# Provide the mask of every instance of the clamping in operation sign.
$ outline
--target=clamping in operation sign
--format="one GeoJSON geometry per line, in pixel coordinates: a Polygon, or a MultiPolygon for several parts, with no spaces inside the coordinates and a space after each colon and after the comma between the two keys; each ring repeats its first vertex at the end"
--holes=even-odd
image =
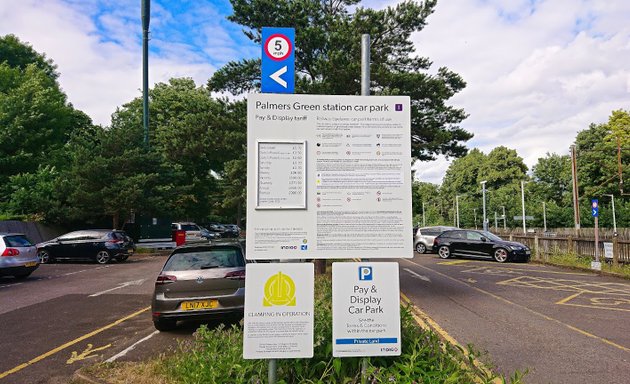
{"type": "Polygon", "coordinates": [[[261,90],[264,93],[294,93],[295,73],[295,60],[294,56],[295,48],[294,42],[295,38],[295,30],[292,28],[280,28],[262,27],[261,90]]]}
{"type": "Polygon", "coordinates": [[[314,267],[312,263],[263,263],[246,265],[243,355],[244,359],[313,358],[314,296],[314,267]]]}
{"type": "Polygon", "coordinates": [[[333,347],[333,357],[385,356],[397,356],[401,354],[399,271],[398,262],[337,262],[332,264],[333,347]]]}

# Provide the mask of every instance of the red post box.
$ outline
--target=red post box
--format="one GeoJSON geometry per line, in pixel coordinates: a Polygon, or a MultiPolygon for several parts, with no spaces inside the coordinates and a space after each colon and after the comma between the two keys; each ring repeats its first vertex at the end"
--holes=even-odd
{"type": "Polygon", "coordinates": [[[176,230],[175,233],[175,238],[176,246],[184,245],[186,241],[186,232],[183,230],[176,230]]]}

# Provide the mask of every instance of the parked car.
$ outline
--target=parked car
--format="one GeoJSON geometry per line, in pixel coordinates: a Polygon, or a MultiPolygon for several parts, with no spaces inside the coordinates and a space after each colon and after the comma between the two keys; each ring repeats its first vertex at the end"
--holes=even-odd
{"type": "Polygon", "coordinates": [[[192,242],[206,241],[206,238],[202,234],[202,227],[193,222],[174,222],[171,226],[173,233],[176,231],[185,231],[186,239],[185,239],[187,243],[192,242]]]}
{"type": "Polygon", "coordinates": [[[219,237],[224,237],[224,234],[226,230],[225,226],[219,223],[209,223],[207,226],[208,230],[219,235],[219,237]]]}
{"type": "Polygon", "coordinates": [[[152,302],[152,317],[156,329],[160,331],[168,331],[175,328],[178,320],[207,319],[214,319],[228,317],[243,316],[245,280],[245,261],[243,252],[239,243],[232,241],[231,243],[187,245],[176,248],[171,254],[157,277],[152,302]]]}
{"type": "Polygon", "coordinates": [[[447,230],[453,230],[458,228],[453,227],[443,226],[432,226],[426,227],[418,228],[415,233],[414,242],[414,249],[419,253],[424,253],[432,250],[433,240],[434,242],[435,237],[447,230]]]}
{"type": "Polygon", "coordinates": [[[0,276],[13,276],[16,278],[27,278],[32,272],[38,268],[39,262],[36,246],[23,234],[17,233],[0,233],[0,276]]]}
{"type": "Polygon", "coordinates": [[[51,240],[37,244],[38,255],[41,263],[48,263],[63,259],[81,259],[93,260],[100,264],[105,264],[112,260],[122,262],[135,252],[135,245],[132,239],[123,231],[119,230],[97,229],[91,229],[89,230],[82,230],[68,233],[51,240]]]}
{"type": "Polygon", "coordinates": [[[508,261],[529,261],[531,254],[530,248],[521,243],[516,242],[506,241],[495,235],[489,232],[476,230],[449,230],[436,237],[433,244],[433,251],[438,253],[439,257],[445,259],[456,256],[462,256],[486,258],[492,258],[498,262],[502,263],[508,261]]]}
{"type": "Polygon", "coordinates": [[[220,238],[220,236],[218,233],[212,232],[207,229],[203,227],[199,227],[201,228],[201,232],[200,233],[201,235],[204,239],[209,241],[214,240],[220,238]]]}
{"type": "Polygon", "coordinates": [[[240,231],[241,231],[240,227],[234,224],[222,224],[225,229],[224,234],[223,232],[223,237],[234,238],[238,238],[240,235],[240,231]]]}

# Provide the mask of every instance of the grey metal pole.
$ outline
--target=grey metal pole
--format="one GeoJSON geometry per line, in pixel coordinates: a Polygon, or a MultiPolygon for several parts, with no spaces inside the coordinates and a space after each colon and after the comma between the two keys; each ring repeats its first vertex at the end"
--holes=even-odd
{"type": "Polygon", "coordinates": [[[473,208],[474,218],[475,229],[478,229],[477,223],[476,208],[473,208]]]}
{"type": "Polygon", "coordinates": [[[486,217],[486,191],[485,184],[486,186],[486,181],[483,181],[481,182],[482,186],[483,206],[483,229],[484,231],[488,231],[488,225],[486,217]]]}
{"type": "Polygon", "coordinates": [[[577,175],[576,145],[570,145],[571,154],[572,186],[573,198],[574,220],[575,224],[576,234],[580,228],[580,223],[579,200],[579,195],[577,175]]]}
{"type": "Polygon", "coordinates": [[[494,214],[495,230],[496,232],[498,229],[497,213],[495,210],[494,214]]]}
{"type": "Polygon", "coordinates": [[[543,214],[544,228],[544,232],[547,232],[546,212],[546,204],[547,203],[543,202],[543,214]]]}
{"type": "Polygon", "coordinates": [[[506,229],[506,219],[505,206],[502,206],[503,214],[503,225],[505,231],[506,229]]]}
{"type": "Polygon", "coordinates": [[[277,360],[275,359],[270,359],[268,363],[268,383],[271,384],[275,384],[277,380],[276,376],[277,368],[277,360]]]}
{"type": "Polygon", "coordinates": [[[370,94],[370,35],[368,34],[363,34],[361,43],[361,96],[369,96],[370,94]]]}
{"type": "Polygon", "coordinates": [[[526,215],[525,209],[524,190],[524,182],[525,181],[521,180],[521,184],[522,210],[522,217],[523,233],[526,234],[526,226],[525,213],[526,215]]]}
{"type": "Polygon", "coordinates": [[[143,116],[144,138],[145,147],[149,148],[149,108],[148,93],[149,89],[148,82],[148,53],[149,35],[150,13],[150,0],[142,0],[141,7],[141,12],[143,35],[143,116]]]}

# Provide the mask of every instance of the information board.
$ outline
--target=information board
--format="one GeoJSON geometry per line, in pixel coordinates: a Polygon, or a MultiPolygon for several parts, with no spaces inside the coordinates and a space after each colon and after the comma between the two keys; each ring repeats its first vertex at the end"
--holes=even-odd
{"type": "Polygon", "coordinates": [[[333,356],[338,357],[365,356],[396,356],[401,355],[400,310],[399,273],[398,262],[365,262],[349,263],[333,263],[332,268],[333,344],[333,356]]]}
{"type": "Polygon", "coordinates": [[[306,146],[305,142],[276,142],[259,141],[257,145],[257,209],[306,209],[306,146]]]}
{"type": "Polygon", "coordinates": [[[405,96],[357,96],[250,94],[248,98],[248,112],[247,259],[374,258],[413,258],[413,239],[411,205],[411,166],[410,99],[405,96]]]}
{"type": "Polygon", "coordinates": [[[270,263],[254,264],[248,263],[246,267],[243,356],[246,359],[309,358],[313,356],[314,296],[314,267],[312,263],[270,263]]]}

